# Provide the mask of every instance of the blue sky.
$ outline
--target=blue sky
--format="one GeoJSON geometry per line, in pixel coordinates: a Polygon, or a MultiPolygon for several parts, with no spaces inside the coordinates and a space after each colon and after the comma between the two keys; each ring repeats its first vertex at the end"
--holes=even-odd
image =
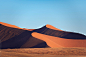
{"type": "Polygon", "coordinates": [[[35,29],[39,28],[47,24],[53,25],[55,27],[65,31],[68,31],[81,33],[86,35],[86,0],[0,0],[0,21],[3,22],[18,26],[22,28],[35,29]]]}

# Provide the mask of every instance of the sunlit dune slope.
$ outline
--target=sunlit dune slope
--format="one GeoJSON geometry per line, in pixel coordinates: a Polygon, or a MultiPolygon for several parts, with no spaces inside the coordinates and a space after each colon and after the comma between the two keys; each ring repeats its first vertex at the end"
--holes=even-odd
{"type": "Polygon", "coordinates": [[[1,24],[0,25],[0,37],[1,43],[0,41],[1,47],[1,49],[12,48],[37,48],[48,47],[45,41],[32,37],[31,34],[33,32],[26,30],[21,29],[10,27],[5,26],[1,24]]]}
{"type": "Polygon", "coordinates": [[[48,46],[49,46],[53,48],[54,47],[86,47],[86,39],[68,39],[57,37],[46,35],[35,32],[33,32],[32,35],[34,37],[42,40],[46,42],[48,46]]]}
{"type": "Polygon", "coordinates": [[[47,24],[46,27],[50,29],[62,31],[62,30],[59,29],[54,27],[54,26],[47,24]]]}
{"type": "Polygon", "coordinates": [[[37,32],[43,34],[53,36],[62,38],[71,39],[86,39],[86,36],[79,33],[71,32],[63,31],[54,27],[50,25],[47,25],[43,27],[42,28],[33,30],[33,32],[37,32]]]}
{"type": "Polygon", "coordinates": [[[23,29],[19,27],[14,25],[8,24],[9,23],[0,22],[0,24],[4,25],[5,26],[16,28],[21,29],[23,29]]]}

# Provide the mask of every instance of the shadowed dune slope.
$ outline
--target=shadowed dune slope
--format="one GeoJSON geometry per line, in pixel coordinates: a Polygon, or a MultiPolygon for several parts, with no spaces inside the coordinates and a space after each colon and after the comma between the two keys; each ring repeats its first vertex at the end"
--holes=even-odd
{"type": "Polygon", "coordinates": [[[70,32],[63,31],[54,27],[50,25],[47,25],[39,29],[33,30],[33,32],[37,32],[43,34],[53,36],[62,38],[71,39],[86,39],[86,36],[78,33],[70,32]]]}
{"type": "Polygon", "coordinates": [[[46,43],[46,42],[36,38],[32,37],[31,34],[33,32],[26,30],[20,29],[12,27],[8,27],[1,24],[0,25],[0,37],[1,43],[0,41],[1,47],[1,49],[12,48],[28,48],[32,47],[33,48],[37,48],[48,47],[46,43]]]}
{"type": "Polygon", "coordinates": [[[85,47],[86,49],[86,39],[79,40],[77,39],[68,39],[57,37],[46,35],[35,32],[33,32],[32,35],[34,37],[42,40],[46,42],[48,46],[53,47],[51,48],[56,47],[85,47]]]}

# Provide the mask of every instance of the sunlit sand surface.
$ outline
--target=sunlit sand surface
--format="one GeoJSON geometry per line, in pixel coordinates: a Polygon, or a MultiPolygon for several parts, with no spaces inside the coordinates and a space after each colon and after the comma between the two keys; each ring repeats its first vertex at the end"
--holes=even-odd
{"type": "Polygon", "coordinates": [[[21,29],[23,29],[17,26],[13,25],[2,22],[0,22],[0,24],[4,25],[5,26],[16,28],[21,29]]]}
{"type": "Polygon", "coordinates": [[[62,31],[63,30],[58,29],[51,25],[47,24],[46,27],[50,29],[62,31]]]}
{"type": "Polygon", "coordinates": [[[32,35],[34,37],[42,40],[46,42],[48,46],[53,47],[51,48],[56,47],[86,47],[86,40],[82,39],[84,40],[79,39],[81,40],[73,39],[68,39],[57,37],[46,35],[35,32],[33,32],[32,35]]]}

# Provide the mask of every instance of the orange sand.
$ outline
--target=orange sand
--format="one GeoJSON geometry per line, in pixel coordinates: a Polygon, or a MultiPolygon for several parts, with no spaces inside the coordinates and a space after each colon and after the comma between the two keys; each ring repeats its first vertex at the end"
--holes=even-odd
{"type": "Polygon", "coordinates": [[[51,25],[47,24],[46,27],[50,29],[62,31],[62,30],[56,28],[51,25]]]}
{"type": "Polygon", "coordinates": [[[45,41],[47,44],[48,45],[53,48],[56,47],[86,47],[86,40],[85,39],[83,40],[72,39],[68,39],[56,37],[42,34],[35,32],[33,32],[32,35],[34,37],[45,41]]]}
{"type": "Polygon", "coordinates": [[[2,22],[0,22],[0,24],[4,25],[5,26],[16,28],[21,29],[23,29],[17,26],[13,25],[2,22]]]}
{"type": "MultiPolygon", "coordinates": [[[[33,37],[40,39],[44,41],[51,47],[86,47],[86,39],[82,40],[78,39],[80,40],[76,39],[68,39],[57,37],[46,35],[34,32],[32,34],[33,37]]],[[[0,22],[0,24],[10,27],[21,29],[23,29],[14,25],[11,25],[6,23],[0,22]]],[[[48,24],[45,26],[50,29],[57,30],[63,31],[61,30],[56,28],[48,24]]],[[[36,30],[34,29],[26,29],[30,31],[36,30]]]]}

